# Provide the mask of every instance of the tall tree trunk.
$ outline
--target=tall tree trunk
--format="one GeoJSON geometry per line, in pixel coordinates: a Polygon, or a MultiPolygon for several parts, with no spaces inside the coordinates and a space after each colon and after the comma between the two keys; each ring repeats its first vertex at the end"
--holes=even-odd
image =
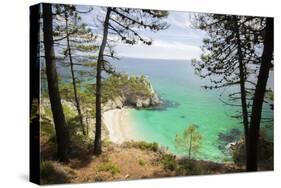
{"type": "Polygon", "coordinates": [[[256,87],[253,102],[252,109],[250,126],[249,131],[249,153],[247,159],[247,171],[257,171],[258,167],[258,146],[260,127],[260,123],[262,112],[262,107],[264,99],[266,88],[266,86],[269,74],[271,63],[271,62],[273,55],[273,39],[274,23],[273,18],[267,18],[266,20],[266,24],[264,42],[264,46],[260,68],[256,87]]]}
{"type": "Polygon", "coordinates": [[[107,11],[104,23],[103,36],[102,42],[100,48],[98,56],[97,66],[96,81],[96,129],[95,133],[94,150],[94,154],[98,155],[102,153],[101,140],[101,127],[102,123],[101,98],[101,76],[102,68],[104,61],[104,51],[106,46],[108,33],[108,26],[111,10],[111,8],[107,8],[107,11]]]}
{"type": "Polygon", "coordinates": [[[78,97],[76,81],[74,70],[72,56],[70,41],[69,37],[68,22],[68,16],[66,12],[65,14],[65,18],[66,28],[65,26],[66,31],[67,47],[68,54],[70,63],[71,74],[72,78],[72,82],[73,86],[74,94],[75,105],[78,113],[79,119],[80,124],[82,129],[83,135],[86,135],[85,128],[83,122],[83,117],[81,111],[81,107],[80,102],[78,97]]]}
{"type": "Polygon", "coordinates": [[[45,52],[46,66],[46,70],[48,85],[49,96],[50,100],[51,106],[55,127],[57,143],[57,156],[60,161],[68,161],[69,137],[68,129],[67,128],[60,97],[58,83],[57,73],[56,69],[55,54],[53,44],[53,33],[52,12],[52,8],[51,4],[43,4],[43,24],[44,44],[45,52]]]}
{"type": "Polygon", "coordinates": [[[190,137],[189,150],[189,161],[191,159],[191,155],[192,145],[192,131],[190,137]]]}
{"type": "Polygon", "coordinates": [[[243,121],[244,131],[245,149],[245,154],[247,157],[248,149],[248,132],[249,122],[248,117],[247,102],[246,98],[245,81],[245,66],[243,62],[243,58],[241,42],[239,30],[239,28],[237,16],[234,16],[235,29],[235,33],[237,41],[237,49],[239,65],[239,69],[240,85],[241,98],[242,112],[243,121]]]}

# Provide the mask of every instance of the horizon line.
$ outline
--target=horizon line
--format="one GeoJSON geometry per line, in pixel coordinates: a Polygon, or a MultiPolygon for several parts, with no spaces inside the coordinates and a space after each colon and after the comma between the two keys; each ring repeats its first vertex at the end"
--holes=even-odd
{"type": "Polygon", "coordinates": [[[167,58],[162,58],[148,57],[139,57],[125,56],[120,56],[117,58],[121,58],[119,59],[124,58],[139,59],[148,59],[152,60],[150,59],[155,60],[180,60],[191,61],[192,59],[193,58],[188,59],[184,59],[180,58],[182,59],[169,58],[171,59],[167,58]]]}

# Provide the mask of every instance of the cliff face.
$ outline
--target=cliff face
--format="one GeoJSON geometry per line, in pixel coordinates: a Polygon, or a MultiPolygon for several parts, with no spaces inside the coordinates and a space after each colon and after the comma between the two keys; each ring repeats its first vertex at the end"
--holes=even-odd
{"type": "Polygon", "coordinates": [[[149,94],[147,95],[138,94],[138,93],[130,95],[130,93],[126,95],[126,93],[124,98],[125,98],[124,102],[125,105],[134,107],[139,108],[144,108],[157,106],[161,104],[162,102],[160,99],[160,98],[151,86],[149,83],[148,85],[146,85],[149,94]]]}
{"type": "Polygon", "coordinates": [[[135,89],[131,89],[125,88],[127,89],[122,89],[121,95],[109,100],[103,104],[103,110],[105,111],[118,108],[123,108],[121,107],[127,106],[135,108],[144,108],[155,107],[163,103],[160,98],[151,86],[149,82],[143,85],[145,86],[142,91],[146,90],[144,95],[144,92],[138,92],[133,90],[135,89]]]}

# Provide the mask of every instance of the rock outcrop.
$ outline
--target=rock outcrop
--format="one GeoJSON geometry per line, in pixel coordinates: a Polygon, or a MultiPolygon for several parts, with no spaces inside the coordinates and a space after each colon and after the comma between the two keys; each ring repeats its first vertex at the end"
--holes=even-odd
{"type": "Polygon", "coordinates": [[[157,94],[149,83],[147,84],[146,84],[144,89],[148,90],[148,94],[145,95],[140,92],[139,93],[137,92],[127,91],[122,93],[122,96],[115,97],[114,99],[110,99],[105,103],[103,105],[103,111],[111,110],[112,109],[121,108],[125,106],[127,106],[137,108],[146,108],[155,107],[160,105],[163,103],[159,96],[157,94]]]}

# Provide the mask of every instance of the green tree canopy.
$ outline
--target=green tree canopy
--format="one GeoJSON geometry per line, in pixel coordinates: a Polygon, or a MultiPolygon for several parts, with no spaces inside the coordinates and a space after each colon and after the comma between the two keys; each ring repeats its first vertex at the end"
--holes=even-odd
{"type": "Polygon", "coordinates": [[[191,155],[193,154],[193,156],[198,152],[202,142],[202,137],[200,133],[198,132],[197,127],[199,126],[192,124],[185,128],[184,132],[176,135],[176,139],[175,140],[176,144],[176,148],[181,151],[188,154],[188,158],[191,159],[191,155]]]}

